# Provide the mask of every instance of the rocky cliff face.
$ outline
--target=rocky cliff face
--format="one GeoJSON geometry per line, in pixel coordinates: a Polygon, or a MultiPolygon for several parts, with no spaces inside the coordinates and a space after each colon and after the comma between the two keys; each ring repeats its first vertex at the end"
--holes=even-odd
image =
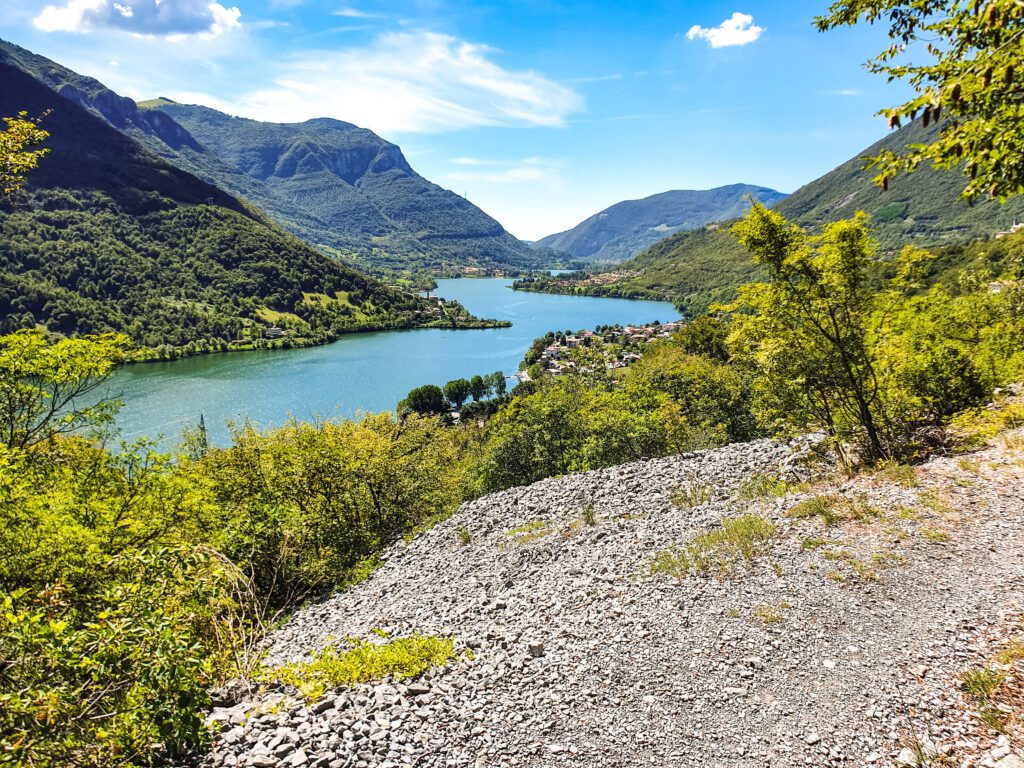
{"type": "Polygon", "coordinates": [[[282,663],[349,636],[379,641],[375,628],[399,637],[418,631],[447,636],[472,653],[411,683],[386,682],[337,691],[308,706],[279,691],[213,714],[223,729],[207,766],[705,766],[915,766],[916,754],[963,757],[950,765],[1019,766],[1020,732],[1001,736],[971,718],[958,675],[1004,646],[1024,610],[1024,473],[1017,452],[991,448],[970,464],[942,458],[895,480],[874,476],[818,480],[815,486],[793,486],[784,498],[762,493],[764,476],[800,482],[813,472],[805,462],[811,439],[786,444],[764,441],[553,479],[479,499],[411,543],[393,546],[383,567],[366,582],[300,612],[270,639],[268,663],[282,663]],[[753,515],[772,533],[748,555],[721,549],[704,570],[673,576],[651,572],[659,552],[672,551],[732,519],[753,515]],[[835,516],[816,514],[823,499],[835,516]]]}

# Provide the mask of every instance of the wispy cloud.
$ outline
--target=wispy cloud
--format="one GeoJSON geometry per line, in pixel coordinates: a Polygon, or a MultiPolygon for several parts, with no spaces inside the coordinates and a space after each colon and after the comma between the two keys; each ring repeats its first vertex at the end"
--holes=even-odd
{"type": "Polygon", "coordinates": [[[735,11],[732,16],[724,21],[717,27],[705,28],[699,25],[692,26],[687,33],[687,40],[703,39],[709,42],[712,48],[747,45],[757,40],[766,29],[753,24],[753,16],[735,11]]]}
{"type": "Polygon", "coordinates": [[[450,162],[456,165],[465,166],[500,166],[506,164],[501,161],[483,159],[472,157],[458,157],[456,158],[452,158],[450,162]]]}
{"type": "Polygon", "coordinates": [[[47,5],[34,20],[35,27],[47,32],[62,31],[84,33],[95,29],[112,28],[143,36],[183,39],[190,36],[216,37],[240,25],[241,11],[236,7],[228,8],[217,2],[206,0],[67,0],[63,5],[47,5]]]}
{"type": "Polygon", "coordinates": [[[332,15],[348,18],[359,19],[374,19],[381,18],[381,14],[367,12],[353,7],[342,7],[332,12],[332,15]]]}
{"type": "Polygon", "coordinates": [[[843,89],[826,90],[823,95],[847,97],[855,97],[861,95],[862,93],[861,89],[851,88],[847,88],[843,89]]]}
{"type": "Polygon", "coordinates": [[[620,74],[613,74],[598,76],[588,76],[572,78],[568,82],[579,84],[612,81],[621,81],[624,77],[620,74]]]}
{"type": "Polygon", "coordinates": [[[478,168],[478,170],[464,170],[454,171],[443,176],[444,180],[451,182],[469,182],[495,184],[504,184],[548,181],[557,176],[559,164],[546,158],[538,157],[529,157],[513,162],[466,157],[452,159],[452,164],[478,168]]]}
{"type": "Polygon", "coordinates": [[[568,115],[583,109],[584,101],[575,91],[532,71],[509,70],[495,62],[495,50],[437,32],[385,33],[370,45],[338,51],[306,51],[285,62],[270,86],[239,95],[229,103],[219,105],[231,113],[264,120],[293,122],[319,116],[328,116],[350,121],[386,135],[407,132],[435,132],[496,125],[563,126],[568,115]]]}

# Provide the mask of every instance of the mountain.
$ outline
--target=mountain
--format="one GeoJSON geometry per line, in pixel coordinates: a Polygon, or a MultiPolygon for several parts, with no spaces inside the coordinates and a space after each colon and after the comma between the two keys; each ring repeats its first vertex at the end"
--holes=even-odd
{"type": "Polygon", "coordinates": [[[936,125],[926,129],[918,121],[893,132],[825,175],[805,185],[777,205],[775,209],[791,220],[812,227],[852,215],[860,209],[871,215],[875,235],[883,247],[895,248],[911,242],[926,247],[990,237],[1024,218],[1024,199],[1019,197],[1002,204],[997,201],[982,200],[972,206],[957,198],[966,181],[958,172],[941,171],[925,166],[913,174],[896,178],[885,192],[873,182],[874,172],[864,169],[865,157],[877,156],[888,149],[899,153],[912,144],[929,142],[938,129],[936,125]]]}
{"type": "Polygon", "coordinates": [[[192,351],[226,348],[233,340],[257,341],[273,324],[285,326],[287,344],[323,341],[352,330],[465,323],[465,313],[459,306],[441,306],[379,282],[311,248],[236,198],[153,155],[136,141],[20,69],[0,61],[0,116],[24,112],[43,116],[42,125],[52,134],[46,144],[52,151],[28,177],[24,193],[0,205],[0,333],[38,325],[66,335],[108,331],[126,332],[142,345],[192,351]]]}
{"type": "Polygon", "coordinates": [[[165,97],[137,103],[116,94],[101,83],[12,44],[0,41],[0,60],[21,69],[135,139],[172,164],[259,207],[288,230],[328,253],[383,274],[401,274],[415,270],[460,271],[467,267],[520,269],[539,265],[544,258],[505,231],[499,223],[464,198],[426,180],[412,169],[398,146],[352,124],[324,118],[293,124],[268,123],[233,117],[206,107],[177,104],[165,97]]]}
{"type": "Polygon", "coordinates": [[[641,199],[620,202],[590,217],[570,230],[545,237],[535,243],[536,247],[547,247],[570,254],[578,259],[596,262],[621,262],[638,254],[645,248],[678,231],[698,228],[712,222],[740,217],[749,207],[748,196],[770,206],[784,198],[784,194],[767,188],[743,184],[735,184],[708,190],[673,190],[641,199]]]}
{"type": "MultiPolygon", "coordinates": [[[[871,215],[873,232],[884,250],[895,250],[910,243],[938,251],[936,269],[957,270],[975,263],[998,272],[1017,237],[993,242],[975,259],[973,250],[963,244],[992,237],[1024,219],[1024,196],[1010,199],[1005,205],[988,199],[971,205],[957,198],[964,182],[960,174],[924,168],[891,183],[887,192],[874,185],[872,172],[864,169],[864,158],[888,150],[899,151],[910,144],[925,142],[936,129],[924,129],[919,122],[893,132],[843,164],[774,205],[774,209],[792,221],[813,229],[863,210],[871,215]]],[[[699,229],[677,232],[616,267],[586,275],[567,275],[516,282],[516,288],[556,293],[670,299],[683,311],[692,315],[704,312],[712,303],[731,300],[737,286],[758,278],[760,273],[723,222],[699,229]]],[[[950,275],[934,274],[933,279],[950,280],[950,275]]]]}

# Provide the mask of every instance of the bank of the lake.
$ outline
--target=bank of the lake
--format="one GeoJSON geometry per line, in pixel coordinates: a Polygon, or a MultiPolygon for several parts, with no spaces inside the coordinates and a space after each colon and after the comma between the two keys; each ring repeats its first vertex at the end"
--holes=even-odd
{"type": "Polygon", "coordinates": [[[439,279],[436,294],[461,302],[473,315],[511,321],[512,327],[480,330],[421,329],[349,335],[327,346],[192,357],[179,361],[130,366],[116,373],[107,390],[125,402],[117,423],[127,439],[145,436],[176,439],[183,427],[194,426],[202,413],[214,442],[223,443],[227,438],[226,420],[250,417],[263,426],[278,426],[291,415],[301,418],[352,416],[358,412],[391,409],[414,386],[500,370],[512,375],[531,341],[551,330],[574,330],[606,324],[636,324],[679,319],[679,314],[670,303],[512,292],[510,279],[439,279]]]}

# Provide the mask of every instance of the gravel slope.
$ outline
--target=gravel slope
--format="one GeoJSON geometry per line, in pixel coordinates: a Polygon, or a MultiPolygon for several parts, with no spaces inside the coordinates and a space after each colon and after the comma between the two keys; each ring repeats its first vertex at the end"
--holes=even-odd
{"type": "Polygon", "coordinates": [[[295,660],[340,636],[374,637],[375,627],[399,636],[418,631],[452,636],[472,654],[411,684],[367,684],[308,706],[276,692],[213,714],[224,728],[205,766],[806,766],[896,765],[914,740],[958,764],[1023,768],[1011,761],[1024,746],[1019,734],[980,733],[949,715],[966,707],[954,676],[982,651],[978,633],[1004,627],[1024,610],[1024,452],[1003,447],[979,453],[977,471],[952,459],[935,460],[898,482],[877,476],[827,483],[783,498],[741,500],[736,492],[747,478],[760,473],[805,480],[809,437],[788,444],[763,441],[548,480],[469,502],[451,519],[388,553],[386,564],[366,582],[300,612],[270,639],[269,662],[295,660]],[[762,515],[778,528],[766,553],[732,574],[712,573],[678,579],[649,573],[651,554],[745,512],[762,515]],[[795,519],[784,514],[797,502],[824,492],[862,501],[863,518],[828,526],[818,519],[795,519]],[[711,498],[685,510],[671,503],[679,486],[710,485],[711,498]],[[586,504],[593,503],[595,525],[584,522],[586,504]]]}

